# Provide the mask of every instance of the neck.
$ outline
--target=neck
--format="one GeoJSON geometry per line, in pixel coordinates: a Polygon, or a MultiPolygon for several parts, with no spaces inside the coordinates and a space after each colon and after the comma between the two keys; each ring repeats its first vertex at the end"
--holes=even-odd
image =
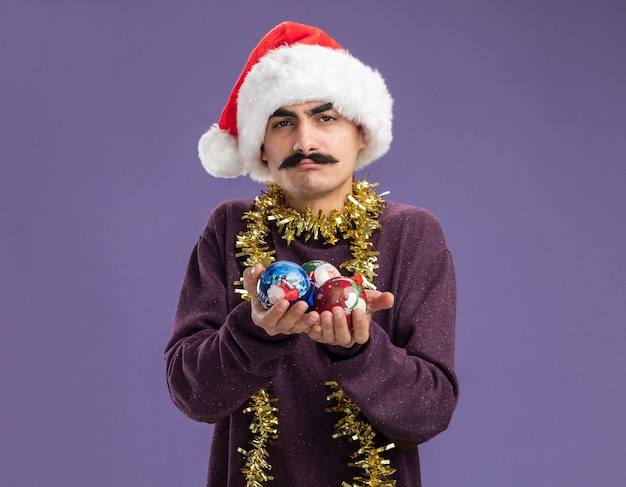
{"type": "Polygon", "coordinates": [[[353,179],[350,178],[337,185],[326,187],[324,185],[306,184],[299,186],[282,187],[285,204],[303,215],[309,207],[312,216],[321,214],[327,216],[334,212],[343,213],[347,197],[353,194],[353,179]]]}

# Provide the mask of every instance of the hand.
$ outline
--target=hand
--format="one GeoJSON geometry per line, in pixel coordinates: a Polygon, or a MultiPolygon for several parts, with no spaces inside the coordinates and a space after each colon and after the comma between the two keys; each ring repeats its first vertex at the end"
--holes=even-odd
{"type": "Polygon", "coordinates": [[[366,311],[357,308],[352,311],[351,315],[352,329],[348,327],[345,311],[340,307],[335,307],[330,311],[325,311],[320,314],[319,324],[313,324],[308,332],[309,336],[316,342],[323,343],[330,345],[338,345],[347,348],[352,347],[355,343],[364,344],[369,340],[369,330],[372,313],[380,310],[389,309],[394,305],[394,298],[393,293],[370,290],[366,290],[368,306],[366,311]]]}
{"type": "Polygon", "coordinates": [[[257,296],[256,288],[259,277],[264,268],[261,264],[256,264],[255,266],[247,268],[243,275],[244,287],[249,294],[251,299],[251,316],[253,323],[263,329],[268,335],[273,336],[280,334],[298,334],[308,332],[312,325],[319,321],[319,314],[316,312],[306,313],[308,309],[308,303],[301,301],[297,302],[292,305],[288,300],[282,299],[274,304],[270,309],[264,308],[257,296]]]}

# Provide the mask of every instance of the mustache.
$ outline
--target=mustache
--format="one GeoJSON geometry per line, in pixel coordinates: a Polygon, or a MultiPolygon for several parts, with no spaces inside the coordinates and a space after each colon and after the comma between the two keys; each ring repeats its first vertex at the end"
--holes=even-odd
{"type": "Polygon", "coordinates": [[[318,164],[330,164],[339,162],[337,159],[330,155],[323,154],[319,153],[313,153],[306,155],[300,153],[296,153],[286,158],[279,167],[278,169],[281,170],[296,166],[303,160],[306,159],[310,160],[318,164]]]}

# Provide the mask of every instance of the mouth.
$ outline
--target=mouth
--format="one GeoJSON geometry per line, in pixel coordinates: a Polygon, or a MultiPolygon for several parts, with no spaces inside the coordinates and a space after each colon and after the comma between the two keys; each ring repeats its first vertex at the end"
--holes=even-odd
{"type": "Polygon", "coordinates": [[[324,165],[329,163],[320,163],[308,158],[304,158],[306,159],[303,159],[297,163],[292,167],[308,167],[324,165]]]}

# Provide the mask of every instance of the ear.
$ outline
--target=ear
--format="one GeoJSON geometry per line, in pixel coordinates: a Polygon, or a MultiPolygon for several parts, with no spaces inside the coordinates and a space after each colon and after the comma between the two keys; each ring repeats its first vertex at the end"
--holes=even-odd
{"type": "Polygon", "coordinates": [[[261,160],[262,162],[267,163],[267,159],[265,155],[264,143],[263,145],[262,143],[260,150],[261,154],[261,160]]]}
{"type": "Polygon", "coordinates": [[[368,135],[362,126],[358,126],[361,136],[361,144],[360,148],[362,149],[366,148],[369,144],[370,139],[368,135]]]}

